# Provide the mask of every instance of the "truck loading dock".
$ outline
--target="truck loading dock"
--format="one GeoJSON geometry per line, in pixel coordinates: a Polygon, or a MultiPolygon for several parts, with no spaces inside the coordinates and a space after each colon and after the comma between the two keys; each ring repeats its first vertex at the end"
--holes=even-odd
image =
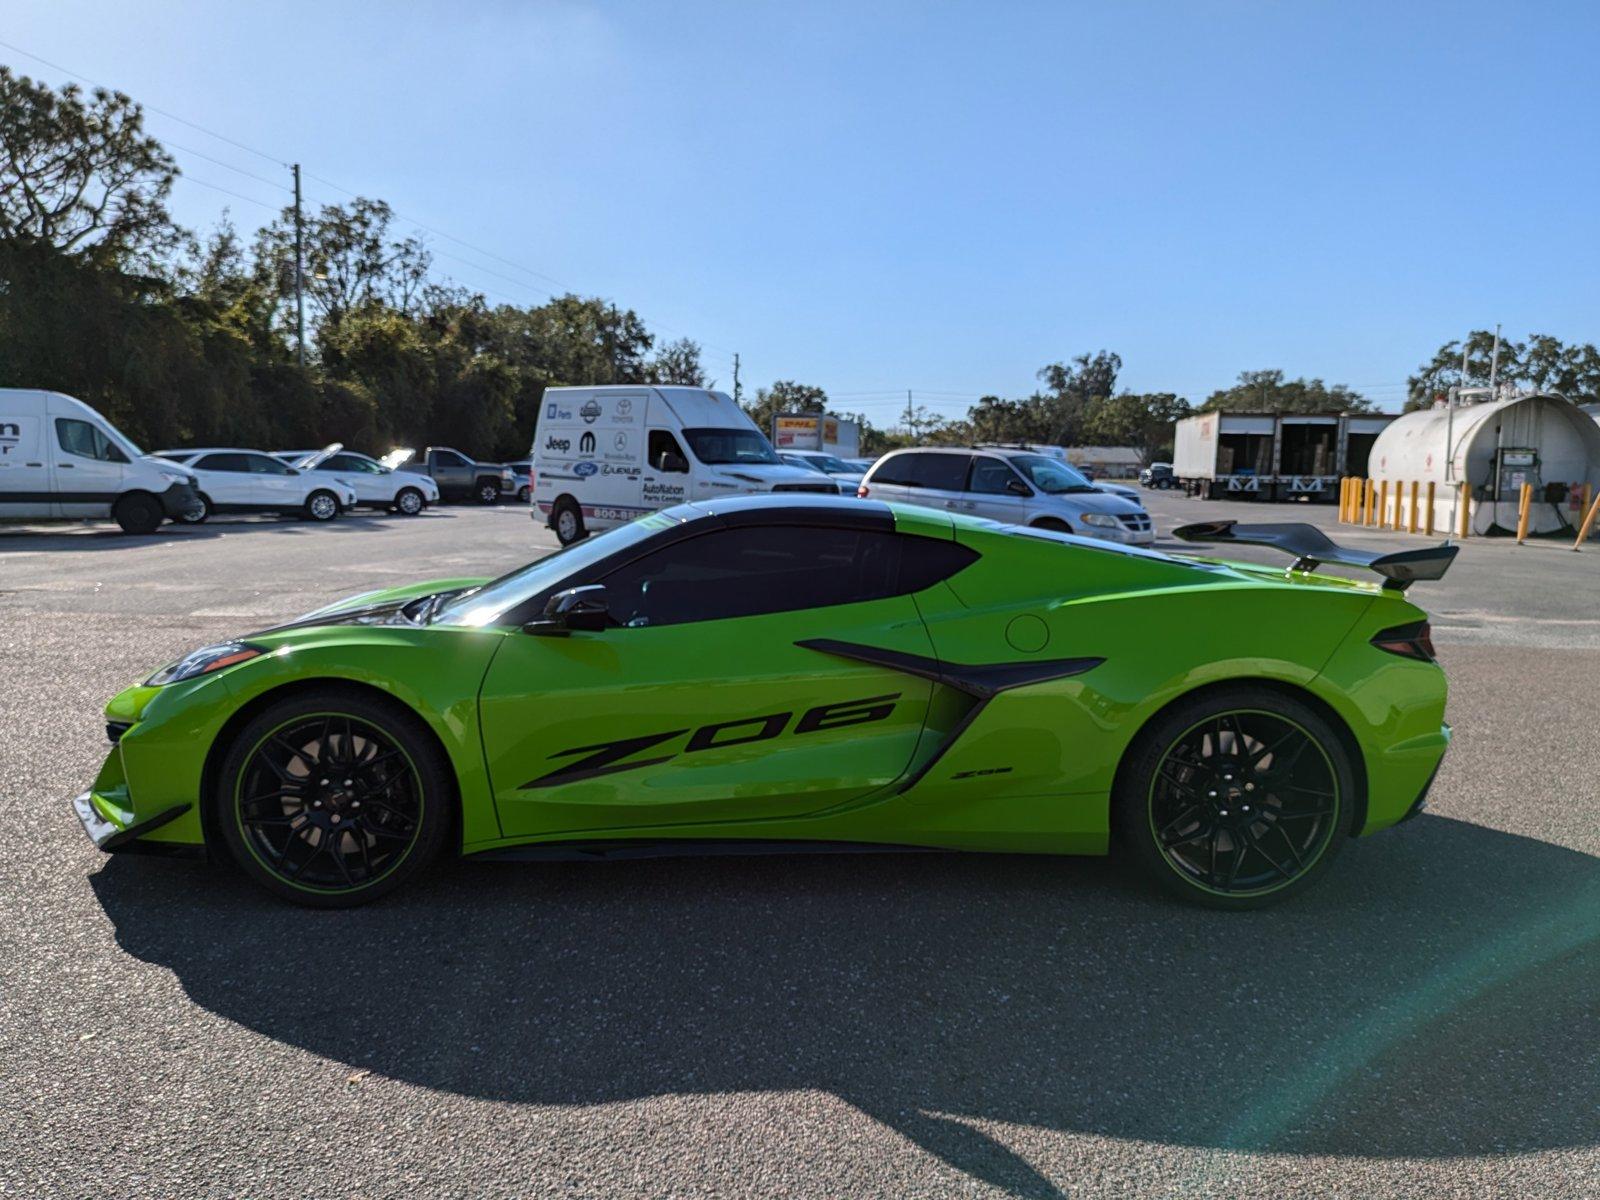
{"type": "Polygon", "coordinates": [[[1289,413],[1204,413],[1177,421],[1173,471],[1188,493],[1203,498],[1336,500],[1340,479],[1356,470],[1365,471],[1370,450],[1380,431],[1396,418],[1381,414],[1289,413]]]}

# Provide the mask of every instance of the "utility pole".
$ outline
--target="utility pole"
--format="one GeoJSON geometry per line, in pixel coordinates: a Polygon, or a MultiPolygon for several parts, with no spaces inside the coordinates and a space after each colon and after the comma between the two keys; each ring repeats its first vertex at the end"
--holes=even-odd
{"type": "Polygon", "coordinates": [[[733,398],[736,403],[740,402],[742,396],[740,380],[740,356],[736,351],[733,356],[733,398]]]}
{"type": "Polygon", "coordinates": [[[1501,340],[1501,325],[1497,322],[1492,354],[1489,385],[1491,402],[1497,398],[1496,391],[1501,340]]]}
{"type": "Polygon", "coordinates": [[[297,360],[300,367],[305,367],[305,330],[303,288],[303,264],[304,260],[303,237],[303,224],[300,164],[296,163],[292,166],[294,185],[295,234],[295,280],[297,336],[297,360]]]}
{"type": "Polygon", "coordinates": [[[905,423],[908,436],[913,436],[913,423],[912,390],[907,388],[907,404],[905,414],[905,423]]]}

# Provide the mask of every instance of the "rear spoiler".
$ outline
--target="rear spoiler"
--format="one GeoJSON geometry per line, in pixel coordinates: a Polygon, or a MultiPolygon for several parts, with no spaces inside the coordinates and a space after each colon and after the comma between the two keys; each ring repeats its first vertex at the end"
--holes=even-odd
{"type": "Polygon", "coordinates": [[[1444,576],[1460,548],[1451,544],[1384,553],[1339,546],[1317,527],[1303,523],[1240,524],[1231,520],[1189,523],[1174,530],[1174,536],[1184,541],[1206,543],[1231,543],[1270,546],[1296,556],[1290,570],[1314,571],[1322,563],[1368,568],[1384,577],[1383,588],[1402,591],[1417,580],[1436,580],[1444,576]]]}

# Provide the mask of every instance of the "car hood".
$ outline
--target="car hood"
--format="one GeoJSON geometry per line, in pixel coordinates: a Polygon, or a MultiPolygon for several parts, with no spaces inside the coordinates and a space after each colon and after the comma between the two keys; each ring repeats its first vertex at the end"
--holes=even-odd
{"type": "Polygon", "coordinates": [[[457,578],[427,581],[357,594],[312,611],[290,621],[258,632],[274,633],[293,629],[327,625],[356,623],[371,624],[382,623],[408,604],[420,598],[448,593],[459,593],[487,582],[486,578],[457,578]]]}
{"type": "Polygon", "coordinates": [[[812,482],[819,478],[818,473],[805,469],[793,467],[783,464],[708,464],[710,470],[723,477],[749,482],[768,484],[790,482],[812,482]]]}
{"type": "Polygon", "coordinates": [[[1098,490],[1082,492],[1043,494],[1050,500],[1064,502],[1083,512],[1095,512],[1113,515],[1132,515],[1143,511],[1142,506],[1133,500],[1098,490]]]}
{"type": "Polygon", "coordinates": [[[326,446],[321,450],[305,456],[292,465],[302,470],[314,469],[336,453],[343,449],[343,443],[335,442],[326,446]]]}

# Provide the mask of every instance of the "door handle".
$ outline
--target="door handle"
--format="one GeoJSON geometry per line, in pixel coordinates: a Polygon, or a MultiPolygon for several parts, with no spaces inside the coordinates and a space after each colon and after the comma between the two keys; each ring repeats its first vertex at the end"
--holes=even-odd
{"type": "Polygon", "coordinates": [[[58,469],[75,469],[75,464],[66,462],[58,463],[58,469]]]}
{"type": "Polygon", "coordinates": [[[32,468],[42,468],[42,462],[29,462],[24,464],[25,467],[32,468]]]}

